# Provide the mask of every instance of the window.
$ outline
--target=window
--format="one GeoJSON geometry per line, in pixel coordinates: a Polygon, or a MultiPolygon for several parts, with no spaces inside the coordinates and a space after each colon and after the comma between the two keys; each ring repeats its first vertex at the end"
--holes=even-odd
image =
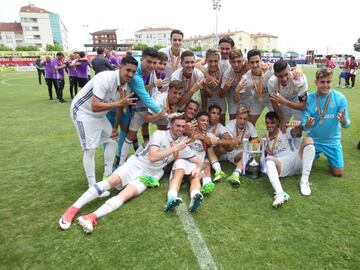
{"type": "Polygon", "coordinates": [[[241,36],[239,39],[239,42],[243,41],[242,40],[241,36]]]}

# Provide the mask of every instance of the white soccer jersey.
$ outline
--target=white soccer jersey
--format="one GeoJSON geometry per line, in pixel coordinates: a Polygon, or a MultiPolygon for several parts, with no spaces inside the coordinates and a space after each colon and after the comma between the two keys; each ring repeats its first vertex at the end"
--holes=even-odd
{"type": "Polygon", "coordinates": [[[278,129],[277,137],[276,135],[274,138],[269,139],[268,145],[267,148],[273,154],[270,154],[276,157],[276,158],[280,158],[289,155],[294,154],[292,153],[298,150],[294,148],[292,143],[290,142],[293,138],[291,134],[291,129],[293,128],[287,128],[286,133],[283,133],[278,129]]]}
{"type": "Polygon", "coordinates": [[[202,161],[204,161],[206,154],[206,147],[202,142],[202,141],[198,139],[194,141],[189,145],[190,149],[194,151],[200,159],[202,161]]]}
{"type": "MultiPolygon", "coordinates": [[[[171,135],[171,130],[162,131],[164,130],[156,130],[153,134],[149,142],[145,148],[138,152],[137,152],[136,156],[142,164],[150,170],[158,170],[163,168],[174,160],[174,154],[170,155],[171,156],[166,157],[162,160],[154,162],[150,162],[149,157],[149,148],[153,146],[159,147],[160,152],[170,148],[172,144],[173,145],[178,143],[188,138],[186,136],[182,136],[174,141],[171,135]]],[[[195,156],[195,152],[188,147],[185,147],[181,152],[180,150],[177,158],[182,159],[189,159],[195,156]]]]}
{"type": "Polygon", "coordinates": [[[232,136],[230,132],[225,126],[220,123],[218,123],[215,125],[209,126],[208,131],[206,131],[214,135],[219,138],[222,138],[224,134],[228,133],[231,137],[232,136]]]}
{"type": "Polygon", "coordinates": [[[229,60],[230,59],[220,59],[219,63],[220,71],[223,73],[231,66],[229,60]]]}
{"type": "Polygon", "coordinates": [[[199,79],[203,79],[204,77],[203,73],[199,70],[200,69],[194,68],[194,69],[191,76],[191,80],[186,78],[183,78],[182,68],[180,68],[171,75],[171,80],[179,80],[183,82],[183,92],[184,94],[188,92],[199,79]]]}
{"type": "Polygon", "coordinates": [[[170,79],[173,72],[180,68],[181,68],[181,55],[183,51],[185,51],[186,50],[182,48],[181,47],[179,56],[173,56],[171,51],[171,47],[166,47],[168,48],[162,48],[158,51],[161,52],[162,52],[166,54],[168,58],[167,64],[165,68],[165,70],[166,78],[170,79]]]}
{"type": "Polygon", "coordinates": [[[254,83],[258,86],[256,87],[260,87],[260,77],[262,81],[262,95],[263,99],[268,99],[269,97],[268,82],[270,78],[273,74],[273,71],[269,70],[267,70],[262,78],[259,76],[254,76],[254,82],[253,81],[253,77],[251,71],[251,69],[244,74],[243,79],[247,84],[244,91],[252,91],[253,95],[253,98],[259,99],[259,96],[255,88],[254,83]]]}
{"type": "MultiPolygon", "coordinates": [[[[245,128],[242,130],[238,129],[236,123],[236,119],[229,121],[226,126],[226,127],[234,138],[239,137],[244,139],[245,138],[249,139],[250,138],[257,138],[258,136],[255,128],[252,123],[248,121],[246,124],[245,128]]],[[[243,150],[242,145],[242,144],[238,147],[243,150]]]]}
{"type": "Polygon", "coordinates": [[[279,93],[284,97],[289,100],[295,101],[306,93],[308,89],[308,84],[306,76],[303,73],[300,78],[297,80],[292,79],[288,81],[287,85],[286,86],[282,86],[278,81],[277,77],[275,75],[271,76],[268,82],[268,86],[269,92],[270,94],[275,93],[279,93]]]}
{"type": "MultiPolygon", "coordinates": [[[[105,71],[98,74],[84,86],[74,98],[71,104],[70,113],[72,119],[78,121],[88,121],[105,117],[108,111],[97,112],[93,112],[92,107],[92,97],[94,96],[98,98],[102,101],[108,103],[120,100],[120,95],[118,91],[118,86],[120,86],[120,82],[119,71],[105,71]]],[[[121,88],[127,89],[127,84],[121,88]]]]}
{"type": "MultiPolygon", "coordinates": [[[[167,113],[170,114],[176,112],[177,112],[178,108],[176,105],[173,105],[169,106],[168,101],[168,94],[167,92],[159,93],[153,97],[154,101],[158,103],[160,106],[162,111],[164,109],[168,109],[167,113]]],[[[168,125],[169,128],[169,122],[166,118],[162,118],[155,122],[155,124],[160,125],[168,125]]],[[[149,109],[148,108],[148,113],[152,115],[155,114],[154,112],[149,109]]]]}

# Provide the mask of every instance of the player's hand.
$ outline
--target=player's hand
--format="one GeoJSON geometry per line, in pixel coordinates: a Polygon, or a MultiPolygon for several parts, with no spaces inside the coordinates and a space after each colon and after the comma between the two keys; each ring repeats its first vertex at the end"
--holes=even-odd
{"type": "Polygon", "coordinates": [[[226,81],[226,82],[224,86],[224,88],[228,88],[227,89],[231,87],[234,81],[234,78],[232,77],[230,78],[226,81]]]}
{"type": "Polygon", "coordinates": [[[191,138],[187,138],[183,140],[176,144],[175,143],[173,147],[175,151],[180,151],[182,150],[191,143],[191,138]]]}
{"type": "Polygon", "coordinates": [[[168,109],[166,108],[164,109],[158,113],[159,119],[163,118],[167,116],[168,109]]]}
{"type": "Polygon", "coordinates": [[[120,100],[119,101],[119,106],[117,107],[125,107],[127,105],[135,105],[138,99],[137,98],[133,98],[134,93],[130,93],[120,100]]]}
{"type": "Polygon", "coordinates": [[[270,96],[270,100],[278,104],[281,104],[286,105],[287,99],[282,96],[278,93],[277,94],[273,93],[271,93],[270,96]]]}
{"type": "Polygon", "coordinates": [[[247,82],[244,80],[240,80],[240,81],[237,85],[235,91],[237,93],[241,93],[242,91],[243,90],[244,90],[247,85],[247,82]]]}
{"type": "Polygon", "coordinates": [[[202,171],[201,167],[197,165],[192,171],[191,174],[192,177],[201,177],[202,175],[201,171],[202,171]]]}
{"type": "Polygon", "coordinates": [[[302,74],[302,73],[301,69],[297,68],[296,69],[291,72],[291,73],[293,80],[299,80],[301,78],[302,74]]]}
{"type": "Polygon", "coordinates": [[[154,81],[154,85],[155,87],[159,87],[163,86],[167,81],[168,83],[168,79],[162,79],[164,80],[160,79],[155,79],[154,81]]]}
{"type": "Polygon", "coordinates": [[[178,113],[180,112],[173,112],[175,113],[171,113],[166,116],[170,121],[172,118],[181,116],[185,113],[184,112],[178,113]]]}
{"type": "Polygon", "coordinates": [[[208,136],[210,139],[211,145],[216,145],[220,139],[220,138],[212,134],[208,136]]]}
{"type": "Polygon", "coordinates": [[[306,122],[305,127],[308,129],[312,127],[315,123],[315,118],[308,116],[306,122]]]}
{"type": "Polygon", "coordinates": [[[113,128],[112,131],[110,138],[117,141],[118,139],[118,129],[117,128],[113,128]]]}
{"type": "Polygon", "coordinates": [[[194,85],[192,89],[192,90],[194,93],[199,90],[203,88],[203,84],[204,80],[203,78],[199,78],[194,85]]]}
{"type": "Polygon", "coordinates": [[[346,116],[346,112],[344,108],[342,112],[337,114],[337,118],[341,123],[342,125],[346,125],[347,123],[346,117],[344,116],[346,116]]]}
{"type": "Polygon", "coordinates": [[[204,81],[204,85],[207,86],[218,87],[219,83],[219,81],[215,78],[214,78],[208,74],[206,74],[206,80],[204,81]]]}

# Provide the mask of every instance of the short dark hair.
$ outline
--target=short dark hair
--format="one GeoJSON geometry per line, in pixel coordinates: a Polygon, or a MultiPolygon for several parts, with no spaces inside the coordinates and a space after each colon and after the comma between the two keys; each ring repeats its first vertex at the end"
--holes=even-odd
{"type": "Polygon", "coordinates": [[[183,38],[184,36],[184,35],[182,31],[177,29],[175,29],[171,31],[170,36],[170,40],[174,34],[178,34],[182,36],[183,38]]]}
{"type": "Polygon", "coordinates": [[[220,45],[222,43],[229,43],[233,49],[235,46],[234,40],[229,36],[223,36],[219,41],[218,45],[220,45]]]}
{"type": "Polygon", "coordinates": [[[148,56],[156,58],[158,58],[158,51],[155,49],[151,47],[147,47],[149,48],[145,48],[142,53],[142,57],[146,57],[148,56]]]}
{"type": "Polygon", "coordinates": [[[100,55],[104,53],[104,49],[102,48],[97,48],[97,54],[100,55]]]}
{"type": "Polygon", "coordinates": [[[272,111],[268,112],[265,116],[265,119],[273,120],[277,119],[276,120],[280,121],[279,115],[274,111],[272,111]]]}
{"type": "Polygon", "coordinates": [[[86,52],[82,51],[80,53],[79,51],[79,55],[81,58],[85,57],[85,53],[86,52]]]}
{"type": "Polygon", "coordinates": [[[64,57],[64,54],[61,52],[57,52],[56,55],[56,57],[64,57]]]}
{"type": "Polygon", "coordinates": [[[213,104],[209,106],[208,111],[209,112],[214,109],[218,109],[221,115],[222,110],[221,107],[216,104],[213,104]]]}
{"type": "Polygon", "coordinates": [[[196,115],[196,119],[197,119],[202,116],[206,116],[209,117],[208,113],[203,111],[201,112],[200,112],[196,115]]]}
{"type": "Polygon", "coordinates": [[[183,89],[183,85],[182,81],[178,80],[172,80],[171,82],[170,80],[169,86],[169,90],[172,88],[179,89],[183,89]]]}
{"type": "Polygon", "coordinates": [[[185,108],[187,108],[190,103],[191,103],[195,104],[199,109],[200,105],[199,102],[196,101],[192,99],[186,103],[185,108]]]}
{"type": "Polygon", "coordinates": [[[250,58],[254,56],[259,55],[261,59],[261,51],[257,49],[250,49],[252,50],[248,51],[247,56],[248,61],[250,58]]]}
{"type": "Polygon", "coordinates": [[[122,59],[121,64],[123,65],[128,64],[132,64],[136,66],[138,66],[138,61],[132,56],[127,56],[123,58],[122,59]]]}
{"type": "Polygon", "coordinates": [[[275,62],[273,68],[275,73],[281,72],[282,71],[288,67],[288,63],[284,60],[279,60],[275,62]]]}
{"type": "Polygon", "coordinates": [[[163,52],[158,52],[158,60],[161,61],[166,61],[167,63],[168,59],[168,56],[163,52]]]}
{"type": "Polygon", "coordinates": [[[184,115],[182,114],[177,116],[176,116],[172,118],[171,118],[170,122],[173,123],[177,120],[185,120],[186,122],[186,119],[184,115]]]}
{"type": "Polygon", "coordinates": [[[192,56],[194,57],[195,56],[193,52],[189,50],[184,50],[186,51],[182,52],[181,57],[181,62],[183,62],[185,57],[192,56]]]}

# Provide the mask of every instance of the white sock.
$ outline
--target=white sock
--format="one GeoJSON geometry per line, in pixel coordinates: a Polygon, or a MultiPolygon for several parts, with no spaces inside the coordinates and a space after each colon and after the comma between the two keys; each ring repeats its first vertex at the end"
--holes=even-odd
{"type": "Polygon", "coordinates": [[[277,171],[275,162],[272,160],[267,160],[266,162],[267,174],[270,182],[276,193],[277,194],[278,194],[284,191],[283,190],[279,179],[279,175],[277,171]]]}
{"type": "Polygon", "coordinates": [[[116,210],[122,206],[125,203],[116,196],[114,196],[106,201],[103,205],[94,212],[98,219],[99,218],[108,214],[116,210]]]}
{"type": "Polygon", "coordinates": [[[202,185],[204,185],[212,182],[211,177],[207,176],[205,177],[203,177],[202,181],[202,185]]]}
{"type": "Polygon", "coordinates": [[[167,198],[176,197],[178,196],[178,192],[177,191],[172,189],[173,190],[169,190],[167,196],[169,197],[167,198]]]}
{"type": "Polygon", "coordinates": [[[119,164],[121,165],[124,164],[128,156],[130,150],[131,144],[132,146],[133,141],[129,140],[126,138],[125,139],[121,149],[120,160],[119,164]]]}
{"type": "Polygon", "coordinates": [[[102,182],[96,183],[92,186],[88,188],[88,190],[72,205],[75,207],[80,209],[82,207],[86,204],[90,202],[98,197],[105,191],[110,190],[110,185],[107,180],[103,180],[102,182]]]}
{"type": "Polygon", "coordinates": [[[213,161],[211,165],[212,167],[215,171],[220,170],[221,170],[221,166],[219,162],[218,161],[214,161],[214,163],[213,161]]]}
{"type": "Polygon", "coordinates": [[[83,165],[88,182],[89,187],[93,186],[96,182],[95,171],[95,153],[96,149],[85,149],[83,153],[83,165]]]}
{"type": "Polygon", "coordinates": [[[190,196],[192,199],[196,194],[200,193],[200,191],[195,189],[191,191],[190,196]]]}
{"type": "Polygon", "coordinates": [[[235,168],[234,173],[237,173],[240,177],[242,174],[242,170],[240,169],[236,169],[235,168]]]}
{"type": "Polygon", "coordinates": [[[315,155],[315,148],[313,144],[309,144],[304,147],[303,152],[302,158],[303,160],[302,174],[301,181],[306,182],[307,182],[309,177],[314,159],[315,155]]]}
{"type": "Polygon", "coordinates": [[[117,141],[111,139],[110,141],[106,143],[104,153],[104,176],[108,176],[111,175],[113,167],[113,164],[116,153],[117,141]]]}

